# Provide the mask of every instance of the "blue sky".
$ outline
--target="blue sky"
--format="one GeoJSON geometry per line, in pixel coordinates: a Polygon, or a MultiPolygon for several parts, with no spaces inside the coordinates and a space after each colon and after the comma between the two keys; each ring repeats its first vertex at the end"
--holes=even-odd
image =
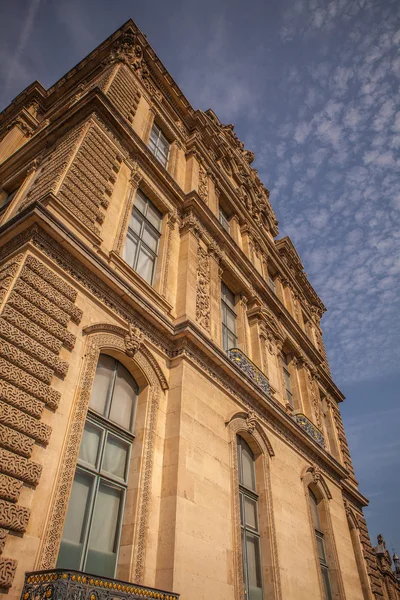
{"type": "Polygon", "coordinates": [[[398,108],[400,69],[400,5],[398,0],[212,0],[135,1],[75,0],[56,2],[49,0],[3,0],[0,6],[0,108],[36,78],[47,88],[131,16],[138,25],[195,108],[213,108],[223,123],[234,123],[236,132],[248,148],[257,153],[255,165],[265,185],[271,190],[271,201],[279,219],[281,235],[290,235],[299,251],[311,281],[329,310],[322,321],[327,349],[335,381],[347,397],[342,410],[361,491],[371,499],[366,512],[373,544],[379,532],[400,551],[399,495],[400,491],[400,368],[399,282],[400,266],[400,114],[398,108]]]}

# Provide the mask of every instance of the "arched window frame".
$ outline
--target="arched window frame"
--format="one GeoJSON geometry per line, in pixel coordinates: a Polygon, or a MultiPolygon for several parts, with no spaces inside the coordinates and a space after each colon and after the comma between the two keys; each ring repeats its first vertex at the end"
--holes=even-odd
{"type": "Polygon", "coordinates": [[[231,488],[234,549],[235,595],[236,600],[245,600],[241,530],[237,441],[237,435],[243,438],[253,452],[255,459],[257,486],[261,551],[264,600],[282,600],[278,553],[273,507],[269,462],[274,455],[274,451],[265,431],[254,412],[247,413],[241,412],[233,415],[226,423],[230,437],[232,473],[231,488]],[[268,532],[268,536],[262,532],[268,532]]]}
{"type": "MultiPolygon", "coordinates": [[[[66,442],[54,488],[54,495],[50,504],[41,544],[36,562],[36,569],[43,570],[55,568],[79,451],[83,430],[99,355],[101,352],[109,354],[122,362],[132,374],[140,388],[137,419],[139,433],[139,420],[143,438],[140,448],[140,468],[143,476],[132,491],[133,501],[129,521],[124,517],[124,527],[133,527],[134,535],[130,535],[123,554],[129,554],[131,558],[128,564],[118,564],[117,578],[139,582],[143,581],[146,563],[150,508],[154,493],[152,479],[155,450],[158,408],[161,394],[169,388],[164,374],[152,353],[143,342],[143,334],[134,328],[127,329],[111,324],[99,323],[85,328],[83,332],[87,337],[83,353],[84,360],[71,407],[71,415],[65,436],[66,442]]],[[[133,483],[134,476],[128,480],[133,483]]]]}
{"type": "Polygon", "coordinates": [[[339,564],[339,560],[335,542],[333,529],[329,506],[329,502],[332,498],[329,488],[318,466],[313,465],[305,468],[302,475],[304,490],[313,548],[318,579],[321,592],[321,597],[325,600],[330,600],[325,591],[320,556],[320,550],[318,546],[315,524],[312,513],[312,508],[310,495],[310,491],[312,492],[317,501],[318,511],[321,527],[320,533],[323,535],[323,539],[326,565],[328,570],[332,595],[332,599],[346,600],[345,591],[339,564]]]}

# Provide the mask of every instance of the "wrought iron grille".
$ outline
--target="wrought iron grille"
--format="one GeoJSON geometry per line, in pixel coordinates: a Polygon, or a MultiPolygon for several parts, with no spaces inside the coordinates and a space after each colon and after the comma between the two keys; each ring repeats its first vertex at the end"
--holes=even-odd
{"type": "Polygon", "coordinates": [[[239,348],[233,348],[227,351],[228,356],[233,363],[245,374],[268,396],[270,396],[270,387],[269,382],[267,378],[262,372],[239,348]]]}
{"type": "Polygon", "coordinates": [[[162,600],[179,600],[179,594],[173,593],[107,578],[97,576],[74,570],[56,569],[26,573],[24,587],[22,593],[21,600],[143,600],[143,598],[152,598],[162,600]]]}
{"type": "Polygon", "coordinates": [[[296,421],[311,438],[317,442],[320,446],[325,447],[325,442],[324,437],[321,431],[303,414],[296,414],[294,417],[296,421]]]}

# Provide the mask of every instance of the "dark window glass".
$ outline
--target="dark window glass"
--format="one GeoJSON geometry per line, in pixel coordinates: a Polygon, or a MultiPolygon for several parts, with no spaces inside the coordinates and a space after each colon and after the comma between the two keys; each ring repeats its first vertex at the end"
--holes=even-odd
{"type": "Polygon", "coordinates": [[[230,222],[229,218],[222,208],[220,206],[219,209],[219,221],[225,230],[229,233],[230,233],[230,222]]]}
{"type": "Polygon", "coordinates": [[[242,550],[243,558],[243,569],[246,598],[252,600],[262,600],[263,596],[261,552],[260,545],[260,537],[258,515],[258,498],[256,491],[255,458],[250,448],[243,438],[239,436],[237,438],[238,459],[239,477],[239,491],[241,522],[242,550]]]}
{"type": "Polygon", "coordinates": [[[10,204],[16,195],[19,189],[20,188],[17,188],[7,194],[0,203],[0,214],[1,214],[6,211],[7,208],[10,204]]]}
{"type": "Polygon", "coordinates": [[[133,210],[131,216],[124,248],[123,256],[124,260],[134,268],[148,283],[152,284],[154,276],[155,266],[158,253],[158,249],[161,229],[162,215],[146,196],[139,189],[136,195],[133,210]]]}
{"type": "Polygon", "coordinates": [[[138,388],[133,378],[124,366],[112,357],[105,355],[100,355],[93,386],[88,415],[85,425],[80,447],[78,460],[57,563],[58,568],[72,568],[110,577],[115,577],[122,520],[127,487],[129,461],[133,437],[132,433],[135,415],[138,388]]]}
{"type": "Polygon", "coordinates": [[[227,287],[225,283],[222,283],[221,292],[221,301],[222,323],[222,338],[224,351],[227,351],[232,348],[237,347],[236,320],[235,301],[235,296],[231,290],[227,287]]]}
{"type": "Polygon", "coordinates": [[[152,129],[148,146],[151,151],[161,164],[166,168],[168,164],[170,149],[170,144],[165,136],[159,127],[154,123],[152,129]]]}

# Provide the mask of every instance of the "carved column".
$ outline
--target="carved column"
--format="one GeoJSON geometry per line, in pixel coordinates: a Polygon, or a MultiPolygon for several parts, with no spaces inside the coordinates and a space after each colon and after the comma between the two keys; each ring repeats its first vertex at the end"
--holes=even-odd
{"type": "MultiPolygon", "coordinates": [[[[166,241],[164,249],[164,264],[162,284],[161,292],[164,297],[171,297],[171,301],[174,294],[172,288],[173,282],[176,282],[177,276],[177,271],[175,267],[174,274],[170,274],[170,259],[173,245],[172,241],[174,236],[175,226],[179,217],[175,209],[168,213],[167,218],[166,237],[166,241]]],[[[178,252],[177,244],[175,244],[174,248],[178,252]]]]}

